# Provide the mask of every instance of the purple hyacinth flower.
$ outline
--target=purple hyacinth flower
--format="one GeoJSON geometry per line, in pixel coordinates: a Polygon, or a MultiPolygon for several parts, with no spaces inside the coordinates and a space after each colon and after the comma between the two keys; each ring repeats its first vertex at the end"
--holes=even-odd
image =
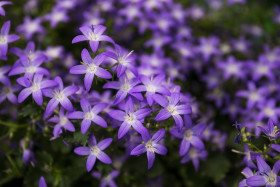
{"type": "Polygon", "coordinates": [[[106,106],[104,103],[96,104],[93,108],[87,99],[83,98],[82,98],[80,102],[81,107],[83,111],[76,111],[69,113],[67,117],[70,119],[83,119],[81,125],[81,130],[82,134],[85,134],[91,124],[91,122],[93,122],[102,127],[106,128],[107,126],[107,122],[102,118],[98,115],[106,106]]]}
{"type": "Polygon", "coordinates": [[[261,186],[272,187],[276,187],[280,185],[280,178],[278,175],[278,174],[280,167],[280,160],[277,161],[274,165],[272,169],[272,171],[270,167],[261,156],[260,158],[260,156],[256,158],[257,162],[258,170],[258,175],[256,175],[249,177],[246,181],[247,185],[250,186],[261,186]]]}
{"type": "Polygon", "coordinates": [[[155,153],[162,155],[166,155],[167,151],[167,148],[158,142],[163,138],[165,134],[165,130],[163,129],[161,129],[155,133],[151,139],[149,132],[144,138],[144,143],[141,144],[137,146],[132,150],[130,154],[133,155],[139,155],[143,153],[147,152],[148,164],[148,168],[149,170],[152,166],[154,162],[155,158],[155,153]]]}
{"type": "Polygon", "coordinates": [[[125,111],[117,110],[110,110],[109,115],[113,118],[119,121],[123,122],[120,127],[118,133],[118,137],[119,139],[123,137],[129,130],[132,127],[143,136],[149,131],[144,127],[142,123],[143,123],[145,117],[150,114],[151,110],[146,108],[137,110],[138,111],[134,111],[134,105],[131,97],[129,97],[125,104],[125,111]]]}
{"type": "Polygon", "coordinates": [[[94,76],[97,76],[106,79],[111,79],[112,77],[112,75],[106,70],[100,67],[99,67],[103,62],[105,60],[106,56],[102,53],[98,55],[93,59],[91,57],[87,49],[83,49],[82,54],[81,52],[82,59],[84,63],[83,65],[77,65],[71,68],[70,71],[71,74],[85,74],[84,83],[86,90],[89,91],[91,87],[94,76]]]}
{"type": "Polygon", "coordinates": [[[162,84],[165,79],[165,76],[163,75],[159,75],[154,78],[153,77],[149,78],[146,76],[141,76],[140,78],[141,82],[145,85],[141,85],[135,86],[132,90],[132,92],[139,92],[146,91],[146,98],[149,105],[150,106],[152,106],[154,101],[153,97],[157,94],[155,93],[161,93],[161,94],[169,96],[170,95],[170,91],[164,86],[162,84]]]}
{"type": "Polygon", "coordinates": [[[50,122],[56,123],[55,128],[54,126],[53,134],[56,139],[62,132],[62,129],[65,129],[71,132],[74,132],[75,130],[75,128],[73,124],[69,120],[67,116],[68,115],[64,113],[64,109],[62,107],[59,112],[59,116],[56,115],[48,120],[50,122]]]}
{"type": "Polygon", "coordinates": [[[4,60],[6,60],[6,57],[8,49],[8,43],[14,42],[15,41],[19,39],[20,37],[18,36],[13,34],[9,35],[10,25],[10,21],[6,21],[3,25],[1,29],[0,36],[0,58],[4,60]]]}
{"type": "Polygon", "coordinates": [[[258,128],[260,128],[263,133],[271,139],[274,140],[278,138],[279,136],[280,138],[280,129],[279,125],[274,125],[273,121],[274,120],[270,119],[269,118],[268,125],[266,128],[261,126],[258,126],[258,128]]]}
{"type": "Polygon", "coordinates": [[[183,120],[181,116],[179,115],[184,114],[191,114],[192,111],[191,106],[187,105],[181,105],[179,104],[180,98],[180,93],[172,93],[168,100],[167,99],[167,98],[158,94],[154,94],[153,96],[153,100],[155,101],[164,108],[159,112],[155,118],[156,121],[161,121],[166,119],[172,116],[178,128],[181,129],[183,126],[183,120]]]}
{"type": "Polygon", "coordinates": [[[43,176],[41,176],[39,182],[39,187],[47,187],[47,185],[43,176]]]}
{"type": "Polygon", "coordinates": [[[35,74],[32,81],[31,80],[24,77],[18,78],[17,81],[20,85],[25,87],[19,94],[18,98],[18,102],[21,103],[22,103],[31,93],[33,98],[38,105],[42,106],[43,102],[43,99],[42,90],[46,88],[52,87],[57,85],[57,83],[55,81],[51,80],[43,80],[43,75],[41,74],[35,74]]]}
{"type": "Polygon", "coordinates": [[[125,73],[126,69],[128,69],[133,72],[135,72],[135,64],[133,63],[135,59],[133,55],[131,55],[133,51],[129,52],[128,52],[124,49],[118,45],[116,43],[115,46],[115,52],[108,51],[103,54],[113,59],[113,63],[116,64],[117,72],[117,77],[119,77],[123,75],[125,73]]]}
{"type": "Polygon", "coordinates": [[[106,164],[111,164],[112,162],[109,156],[105,153],[102,151],[105,149],[111,144],[112,140],[112,138],[108,138],[103,140],[98,143],[97,142],[95,137],[92,133],[89,137],[88,143],[88,147],[78,147],[74,149],[74,152],[79,155],[84,156],[88,155],[86,166],[88,172],[90,172],[94,165],[97,159],[106,164]]]}
{"type": "Polygon", "coordinates": [[[246,169],[243,169],[241,173],[243,174],[246,179],[243,179],[243,180],[239,182],[238,187],[247,187],[247,183],[246,182],[247,178],[254,176],[254,174],[252,170],[248,167],[244,168],[246,169]]]}
{"type": "Polygon", "coordinates": [[[13,3],[9,1],[1,1],[0,4],[0,15],[5,16],[5,11],[2,6],[5,5],[12,5],[13,3]]]}
{"type": "Polygon", "coordinates": [[[53,89],[45,89],[43,92],[44,96],[51,98],[51,99],[47,105],[46,108],[44,116],[44,118],[47,118],[60,103],[62,107],[68,111],[73,111],[73,106],[71,102],[68,98],[69,97],[74,94],[79,90],[79,87],[77,86],[69,86],[64,88],[63,82],[61,78],[60,77],[56,77],[55,80],[57,83],[58,87],[53,89]]]}
{"type": "Polygon", "coordinates": [[[134,93],[132,92],[132,88],[136,86],[136,85],[140,83],[140,82],[137,78],[133,78],[128,80],[125,74],[119,78],[119,81],[113,81],[106,83],[103,87],[103,88],[107,88],[114,89],[118,90],[118,91],[115,98],[114,103],[114,104],[118,104],[125,99],[128,94],[135,97],[136,98],[141,101],[143,100],[143,97],[141,93],[134,93]]]}
{"type": "Polygon", "coordinates": [[[117,187],[117,186],[114,180],[119,174],[119,171],[115,170],[114,170],[106,176],[105,177],[101,177],[101,173],[96,171],[92,172],[92,176],[97,179],[101,180],[100,185],[100,187],[107,187],[105,186],[113,187],[117,187]]]}
{"type": "Polygon", "coordinates": [[[11,83],[8,77],[4,75],[6,74],[6,73],[10,71],[11,67],[12,66],[3,66],[1,67],[0,68],[0,82],[3,84],[9,86],[7,85],[11,85],[11,83]]]}
{"type": "Polygon", "coordinates": [[[8,85],[6,86],[2,86],[4,87],[0,88],[0,104],[7,98],[11,103],[16,104],[17,104],[17,98],[15,94],[13,93],[19,91],[21,87],[18,85],[8,85]]]}
{"type": "Polygon", "coordinates": [[[188,153],[182,158],[181,163],[186,163],[190,161],[191,160],[194,166],[196,172],[198,171],[199,167],[199,160],[202,159],[200,160],[205,160],[208,155],[208,152],[205,150],[200,150],[193,147],[190,149],[189,149],[188,153]]]}
{"type": "Polygon", "coordinates": [[[43,63],[47,60],[46,56],[42,55],[39,56],[34,59],[35,60],[30,61],[29,57],[24,55],[22,55],[20,59],[21,64],[20,62],[16,67],[15,65],[9,73],[9,77],[10,76],[16,75],[24,73],[24,77],[29,78],[27,79],[32,79],[34,74],[40,74],[44,75],[49,76],[50,73],[49,72],[47,69],[40,67],[42,63],[43,63]]]}
{"type": "Polygon", "coordinates": [[[106,41],[114,44],[114,41],[108,36],[103,34],[106,29],[106,27],[101,25],[92,25],[91,27],[89,26],[83,26],[78,29],[83,33],[83,35],[79,35],[75,37],[72,41],[72,43],[76,43],[89,40],[89,43],[91,48],[93,52],[96,52],[98,48],[100,40],[101,41],[106,41]]]}
{"type": "Polygon", "coordinates": [[[204,144],[202,140],[201,139],[202,134],[206,127],[206,124],[204,123],[200,123],[194,126],[192,126],[191,118],[189,116],[185,116],[185,127],[181,129],[176,128],[176,127],[171,129],[170,132],[172,135],[180,139],[182,139],[179,152],[180,156],[182,156],[186,154],[190,148],[191,145],[200,150],[204,149],[204,144]]]}

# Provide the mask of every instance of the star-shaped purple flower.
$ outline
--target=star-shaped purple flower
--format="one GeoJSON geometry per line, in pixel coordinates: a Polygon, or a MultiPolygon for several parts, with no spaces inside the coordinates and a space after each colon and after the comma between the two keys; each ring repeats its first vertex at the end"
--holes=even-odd
{"type": "Polygon", "coordinates": [[[274,140],[278,138],[279,136],[280,138],[280,129],[279,125],[274,125],[273,121],[274,120],[270,119],[269,118],[268,125],[266,128],[261,126],[258,126],[258,128],[260,128],[263,133],[267,135],[270,139],[274,140]]]}
{"type": "Polygon", "coordinates": [[[144,143],[141,144],[137,146],[132,150],[130,154],[133,155],[139,155],[144,153],[147,152],[148,164],[148,168],[149,170],[152,166],[154,162],[155,158],[155,153],[162,155],[166,155],[167,151],[166,147],[158,142],[163,138],[165,134],[165,130],[163,129],[161,129],[155,133],[151,139],[149,132],[144,138],[144,143]]]}
{"type": "Polygon", "coordinates": [[[79,155],[83,156],[87,156],[88,155],[86,166],[88,172],[90,172],[92,169],[97,159],[106,164],[111,164],[112,162],[109,156],[105,153],[102,151],[105,149],[111,144],[112,140],[112,138],[108,138],[103,140],[98,143],[97,142],[95,136],[92,134],[91,134],[88,141],[88,147],[78,147],[74,149],[74,152],[79,155]]]}

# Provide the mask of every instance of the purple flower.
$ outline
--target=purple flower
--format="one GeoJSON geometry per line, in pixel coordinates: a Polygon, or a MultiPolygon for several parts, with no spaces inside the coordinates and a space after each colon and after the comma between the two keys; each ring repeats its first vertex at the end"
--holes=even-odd
{"type": "Polygon", "coordinates": [[[156,93],[161,93],[161,94],[169,96],[170,94],[169,90],[164,86],[162,84],[165,79],[165,76],[163,75],[159,75],[154,78],[153,77],[149,78],[146,76],[141,76],[140,78],[141,82],[145,85],[141,85],[135,86],[132,90],[132,92],[139,92],[146,91],[146,98],[149,105],[152,106],[153,104],[154,99],[153,98],[156,93]]]}
{"type": "Polygon", "coordinates": [[[10,71],[11,67],[12,66],[3,66],[1,67],[0,68],[0,82],[5,85],[7,85],[7,86],[11,84],[11,83],[8,77],[4,75],[6,74],[6,73],[10,71]]]}
{"type": "Polygon", "coordinates": [[[224,76],[225,80],[226,80],[233,76],[235,78],[245,78],[245,74],[243,70],[244,68],[244,66],[242,62],[237,62],[233,56],[229,56],[226,61],[219,62],[217,66],[218,66],[219,70],[220,68],[224,74],[224,76]]]}
{"type": "Polygon", "coordinates": [[[96,161],[96,158],[102,162],[106,164],[111,164],[112,162],[109,156],[105,153],[102,151],[105,149],[111,144],[112,140],[112,138],[108,138],[103,140],[98,143],[97,142],[95,137],[92,133],[89,137],[88,143],[88,147],[78,147],[74,149],[74,152],[79,155],[84,156],[88,155],[86,166],[88,172],[90,172],[94,165],[96,161]]]}
{"type": "Polygon", "coordinates": [[[28,56],[22,55],[20,59],[20,63],[13,67],[11,71],[9,72],[9,76],[17,75],[20,74],[25,73],[24,76],[25,77],[29,79],[32,79],[34,74],[40,74],[44,75],[49,76],[49,72],[47,69],[40,67],[42,63],[43,63],[47,60],[46,56],[42,55],[40,55],[33,60],[31,62],[31,60],[28,56]]]}
{"type": "Polygon", "coordinates": [[[172,128],[170,131],[171,134],[176,137],[180,139],[182,139],[179,152],[180,156],[182,156],[186,154],[189,150],[191,145],[200,150],[204,149],[204,144],[200,137],[202,136],[202,134],[206,127],[206,124],[204,123],[200,123],[195,126],[192,127],[192,124],[191,119],[189,116],[185,116],[185,127],[181,129],[176,128],[172,128]]]}
{"type": "Polygon", "coordinates": [[[280,167],[280,160],[277,161],[274,165],[272,169],[272,171],[270,167],[261,156],[260,158],[260,156],[256,158],[257,162],[258,170],[258,174],[250,177],[246,180],[247,185],[250,186],[258,186],[275,187],[280,185],[280,178],[278,175],[278,174],[280,167]]]}
{"type": "Polygon", "coordinates": [[[231,5],[240,3],[238,4],[246,4],[246,0],[228,0],[228,4],[231,5]]]}
{"type": "Polygon", "coordinates": [[[35,33],[41,33],[41,34],[45,33],[45,30],[43,26],[41,26],[42,18],[39,17],[33,20],[32,21],[30,17],[25,17],[24,19],[24,23],[20,25],[17,27],[17,31],[20,32],[24,33],[27,40],[30,40],[35,33]]]}
{"type": "Polygon", "coordinates": [[[260,128],[263,133],[271,139],[274,140],[278,138],[279,136],[280,138],[280,127],[278,125],[274,125],[273,120],[271,119],[269,119],[267,128],[260,126],[257,127],[260,128]]]}
{"type": "Polygon", "coordinates": [[[187,105],[181,105],[179,104],[180,98],[180,93],[172,93],[168,100],[164,97],[160,95],[156,94],[153,95],[153,100],[155,101],[164,108],[159,112],[155,118],[156,121],[161,121],[166,119],[172,116],[178,128],[181,129],[183,126],[183,120],[181,116],[179,115],[184,114],[191,114],[192,110],[191,111],[191,106],[187,105]]]}
{"type": "Polygon", "coordinates": [[[18,85],[7,85],[0,88],[0,104],[7,98],[11,103],[16,104],[17,104],[17,98],[15,94],[13,93],[16,92],[20,90],[20,86],[18,85]]]}
{"type": "Polygon", "coordinates": [[[258,107],[260,110],[260,111],[257,116],[257,119],[262,120],[267,118],[271,118],[273,121],[277,121],[279,116],[280,116],[280,108],[278,107],[276,107],[276,100],[272,99],[268,99],[270,100],[267,100],[259,104],[258,107]]]}
{"type": "Polygon", "coordinates": [[[6,57],[8,49],[8,43],[14,42],[15,41],[19,39],[20,37],[16,35],[13,34],[9,35],[10,25],[10,21],[6,21],[3,25],[1,29],[0,36],[0,58],[4,60],[6,60],[7,57],[6,57]]]}
{"type": "Polygon", "coordinates": [[[186,163],[190,161],[191,160],[195,168],[195,171],[198,171],[199,167],[199,159],[204,160],[205,160],[208,155],[207,151],[203,150],[195,149],[197,148],[191,147],[193,148],[189,149],[188,153],[182,158],[181,163],[186,163]]]}
{"type": "Polygon", "coordinates": [[[61,8],[54,7],[56,8],[53,8],[51,13],[47,14],[45,17],[46,20],[50,21],[50,24],[52,28],[56,27],[58,23],[63,22],[68,22],[69,18],[67,15],[67,11],[65,9],[61,8]]]}
{"type": "Polygon", "coordinates": [[[101,177],[101,173],[96,171],[92,172],[92,176],[97,179],[101,179],[100,185],[98,186],[103,187],[107,187],[105,186],[113,187],[117,187],[117,186],[114,180],[119,174],[119,171],[115,170],[114,170],[106,176],[102,178],[101,177]]]}
{"type": "Polygon", "coordinates": [[[47,187],[47,185],[43,176],[41,176],[39,182],[39,187],[47,187]]]}
{"type": "Polygon", "coordinates": [[[25,165],[26,163],[26,165],[31,164],[33,167],[37,162],[37,161],[35,157],[34,152],[32,151],[34,143],[32,140],[28,141],[26,139],[22,139],[20,142],[20,147],[22,148],[23,152],[22,158],[25,165]]]}
{"type": "Polygon", "coordinates": [[[0,15],[5,16],[5,11],[2,6],[5,5],[9,5],[14,4],[12,2],[8,1],[1,1],[0,4],[0,15]]]}
{"type": "Polygon", "coordinates": [[[132,127],[143,136],[148,132],[146,128],[144,127],[142,123],[143,123],[145,117],[150,114],[151,110],[146,108],[137,110],[138,111],[134,111],[134,105],[131,97],[129,97],[125,104],[125,112],[118,110],[111,110],[109,111],[109,115],[113,118],[119,121],[123,122],[120,127],[118,133],[118,137],[119,139],[123,137],[129,130],[132,127]]]}
{"type": "Polygon", "coordinates": [[[143,101],[143,97],[141,93],[134,93],[132,92],[132,88],[136,86],[136,85],[140,83],[140,82],[137,78],[133,78],[129,80],[127,79],[126,75],[124,75],[119,78],[119,81],[113,81],[106,83],[103,87],[103,88],[107,88],[114,89],[118,90],[118,91],[115,98],[114,104],[118,104],[125,99],[128,94],[133,96],[139,100],[143,101]]]}
{"type": "Polygon", "coordinates": [[[59,112],[59,116],[56,116],[56,115],[48,120],[49,121],[55,123],[56,123],[55,128],[54,126],[53,134],[56,139],[62,132],[62,129],[65,129],[71,132],[74,132],[75,130],[75,128],[73,124],[69,120],[67,116],[68,115],[64,113],[64,109],[62,107],[59,112]]]}
{"type": "Polygon", "coordinates": [[[254,174],[252,170],[250,168],[246,167],[247,168],[243,169],[241,173],[245,176],[246,179],[244,179],[241,181],[239,183],[238,187],[247,187],[247,183],[246,182],[247,178],[254,176],[254,174]]]}
{"type": "Polygon", "coordinates": [[[46,108],[44,118],[48,117],[59,104],[61,104],[63,108],[69,111],[73,111],[73,106],[71,102],[68,98],[70,96],[74,94],[79,90],[78,86],[69,86],[65,88],[64,88],[62,79],[60,77],[56,77],[55,80],[57,82],[58,86],[59,87],[52,90],[53,89],[45,89],[43,92],[43,94],[47,97],[51,98],[51,99],[47,105],[46,108]]]}
{"type": "Polygon", "coordinates": [[[84,65],[77,65],[71,68],[70,71],[71,74],[85,74],[84,83],[86,90],[89,91],[91,87],[92,83],[93,80],[95,75],[102,78],[106,79],[110,79],[113,77],[112,76],[109,72],[104,69],[100,67],[99,67],[103,62],[105,60],[106,56],[102,53],[98,55],[93,59],[91,57],[87,49],[83,49],[82,53],[81,54],[84,65]]]}
{"type": "Polygon", "coordinates": [[[106,27],[101,25],[92,25],[91,27],[89,26],[83,26],[79,28],[83,35],[79,35],[75,37],[72,41],[72,43],[76,43],[78,42],[85,41],[89,40],[89,43],[91,48],[93,52],[96,52],[98,48],[100,40],[101,41],[106,41],[114,44],[114,41],[108,36],[103,34],[106,29],[106,27]]]}
{"type": "Polygon", "coordinates": [[[57,84],[55,81],[51,80],[43,80],[43,75],[41,74],[35,74],[32,81],[31,80],[24,77],[18,78],[17,80],[18,84],[25,87],[20,93],[18,97],[18,102],[21,103],[31,94],[36,103],[41,106],[43,103],[43,98],[42,91],[43,89],[55,86],[57,84]]]}
{"type": "Polygon", "coordinates": [[[70,119],[83,119],[81,125],[81,130],[82,134],[85,134],[91,124],[91,122],[93,122],[102,127],[106,128],[107,126],[107,124],[105,120],[98,115],[106,106],[104,103],[96,104],[93,108],[87,99],[83,98],[82,98],[80,102],[83,112],[81,111],[76,111],[69,113],[67,117],[70,119]]]}
{"type": "Polygon", "coordinates": [[[135,59],[133,55],[131,55],[133,51],[129,52],[129,53],[121,47],[119,45],[115,44],[115,52],[108,51],[103,54],[113,59],[114,63],[115,65],[116,63],[117,71],[117,77],[119,77],[123,75],[126,70],[127,69],[132,70],[130,71],[135,72],[135,64],[133,63],[135,59]]]}
{"type": "Polygon", "coordinates": [[[195,50],[203,55],[203,59],[206,61],[208,61],[212,55],[217,55],[221,52],[218,50],[219,40],[217,37],[211,36],[213,37],[207,38],[202,37],[198,40],[200,40],[200,44],[195,50]]]}
{"type": "Polygon", "coordinates": [[[163,138],[165,134],[165,130],[163,129],[161,129],[155,133],[151,139],[149,132],[144,138],[144,143],[141,144],[137,146],[131,151],[131,155],[139,155],[143,153],[147,152],[148,164],[148,168],[149,170],[152,166],[154,162],[155,158],[155,153],[162,155],[166,155],[167,151],[166,147],[159,143],[162,138],[163,138]]]}

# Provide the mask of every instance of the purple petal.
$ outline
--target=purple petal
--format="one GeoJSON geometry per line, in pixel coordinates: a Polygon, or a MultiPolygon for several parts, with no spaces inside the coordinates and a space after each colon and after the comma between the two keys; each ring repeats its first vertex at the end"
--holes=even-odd
{"type": "Polygon", "coordinates": [[[75,65],[77,66],[73,66],[70,70],[70,73],[73,74],[85,74],[87,71],[87,67],[84,65],[75,65]]]}
{"type": "Polygon", "coordinates": [[[58,105],[59,103],[56,99],[52,98],[54,99],[51,99],[47,105],[45,112],[45,114],[44,118],[47,118],[49,114],[50,115],[58,105]]]}
{"type": "Polygon", "coordinates": [[[158,130],[152,137],[152,141],[156,143],[158,143],[165,135],[165,131],[163,127],[162,129],[158,130]]]}
{"type": "Polygon", "coordinates": [[[167,101],[166,97],[164,97],[158,94],[154,94],[153,96],[153,100],[163,107],[167,107],[168,105],[168,99],[167,101]]]}
{"type": "Polygon", "coordinates": [[[8,35],[10,28],[10,21],[6,21],[3,25],[1,29],[1,35],[8,35]]]}
{"type": "Polygon", "coordinates": [[[99,44],[99,41],[90,41],[89,43],[91,48],[93,52],[96,52],[98,48],[99,44]]]}
{"type": "Polygon", "coordinates": [[[102,151],[101,150],[97,156],[98,159],[102,162],[106,164],[111,164],[112,162],[112,161],[108,155],[102,151]]]}
{"type": "Polygon", "coordinates": [[[192,110],[191,106],[187,105],[180,105],[176,107],[177,112],[180,114],[191,114],[192,112],[192,110]]]}
{"type": "Polygon", "coordinates": [[[69,121],[64,125],[64,128],[71,132],[74,132],[75,130],[75,128],[73,124],[69,121]]]}
{"type": "Polygon", "coordinates": [[[96,139],[94,135],[95,134],[90,134],[88,142],[88,145],[91,147],[95,146],[97,143],[96,139]]]}
{"type": "Polygon", "coordinates": [[[92,73],[87,73],[85,74],[84,83],[85,87],[87,91],[89,91],[91,87],[94,77],[94,74],[92,73]]]}
{"type": "Polygon", "coordinates": [[[66,116],[70,119],[83,119],[84,115],[84,113],[80,111],[75,111],[70,113],[66,116]]]}
{"type": "Polygon", "coordinates": [[[118,110],[110,110],[110,112],[108,113],[110,117],[111,117],[119,121],[124,121],[124,117],[127,115],[122,111],[118,110]]]}
{"type": "Polygon", "coordinates": [[[114,44],[115,43],[112,38],[108,37],[110,36],[103,35],[99,37],[99,41],[106,41],[114,44]]]}
{"type": "Polygon", "coordinates": [[[139,155],[145,152],[146,152],[145,144],[141,144],[137,145],[131,152],[130,155],[139,155]]]}
{"type": "Polygon", "coordinates": [[[144,119],[146,116],[150,114],[152,110],[150,109],[148,109],[144,108],[146,109],[141,109],[137,111],[134,113],[136,116],[138,120],[144,119]]]}
{"type": "Polygon", "coordinates": [[[94,155],[89,155],[88,159],[87,157],[86,167],[88,172],[90,172],[92,169],[96,161],[96,156],[94,155]]]}
{"type": "Polygon", "coordinates": [[[102,103],[96,105],[92,108],[92,112],[96,114],[100,113],[107,105],[108,104],[102,103]]]}
{"type": "Polygon", "coordinates": [[[89,40],[86,36],[82,35],[79,35],[75,37],[74,38],[72,41],[72,43],[77,43],[82,41],[86,41],[89,40]]]}
{"type": "Polygon", "coordinates": [[[64,109],[68,110],[69,111],[73,111],[73,106],[69,99],[67,98],[65,98],[60,101],[60,102],[64,109]]]}
{"type": "Polygon", "coordinates": [[[111,144],[113,139],[112,138],[108,138],[106,139],[105,139],[101,141],[97,144],[97,146],[100,150],[104,150],[105,149],[111,144]]]}
{"type": "Polygon", "coordinates": [[[181,142],[179,153],[181,157],[182,156],[185,155],[188,151],[190,147],[190,142],[186,141],[186,140],[184,137],[181,142]]]}
{"type": "Polygon", "coordinates": [[[98,67],[96,73],[95,71],[96,76],[106,79],[111,79],[112,77],[112,75],[107,71],[102,68],[98,67]]]}
{"type": "Polygon", "coordinates": [[[77,86],[70,86],[66,87],[63,91],[64,95],[67,97],[72,95],[78,91],[79,89],[79,87],[77,86]]]}
{"type": "Polygon", "coordinates": [[[271,170],[270,166],[268,165],[262,157],[259,156],[255,159],[257,160],[257,164],[259,171],[265,173],[269,173],[271,170]]]}
{"type": "Polygon", "coordinates": [[[45,181],[44,177],[40,177],[39,183],[39,187],[47,187],[47,185],[45,181]]]}
{"type": "Polygon", "coordinates": [[[74,149],[74,152],[79,155],[84,156],[91,154],[90,153],[90,148],[88,147],[78,147],[74,149]]]}
{"type": "Polygon", "coordinates": [[[104,119],[97,115],[92,119],[93,122],[102,127],[106,128],[107,127],[107,123],[104,119]]]}
{"type": "Polygon", "coordinates": [[[83,62],[87,64],[90,64],[93,60],[90,55],[87,49],[83,49],[81,55],[83,62]]]}
{"type": "Polygon", "coordinates": [[[18,102],[21,103],[32,93],[29,88],[24,88],[26,89],[23,89],[20,93],[18,97],[18,102]]]}
{"type": "Polygon", "coordinates": [[[120,103],[120,102],[124,100],[127,95],[127,92],[123,92],[122,90],[119,90],[116,95],[114,102],[115,105],[120,103]]]}
{"type": "Polygon", "coordinates": [[[172,94],[171,95],[169,101],[170,105],[177,105],[180,99],[180,93],[174,93],[172,94]]]}
{"type": "Polygon", "coordinates": [[[148,168],[149,170],[152,166],[154,162],[155,158],[155,154],[153,152],[147,151],[148,164],[148,168]]]}
{"type": "Polygon", "coordinates": [[[164,146],[160,144],[156,144],[155,146],[154,144],[155,151],[156,153],[162,155],[166,155],[167,153],[167,148],[164,146]]]}
{"type": "Polygon", "coordinates": [[[10,43],[15,41],[19,39],[20,37],[14,34],[12,34],[7,37],[7,42],[10,43]]]}
{"type": "Polygon", "coordinates": [[[54,128],[53,133],[53,135],[56,139],[58,137],[61,131],[62,127],[61,125],[56,125],[54,128]]]}
{"type": "Polygon", "coordinates": [[[277,175],[280,169],[280,160],[278,160],[274,165],[272,170],[274,174],[275,173],[277,175]]]}
{"type": "Polygon", "coordinates": [[[94,34],[95,34],[99,36],[103,34],[106,29],[106,27],[102,25],[94,25],[93,28],[94,34]]]}
{"type": "Polygon", "coordinates": [[[190,141],[191,144],[196,148],[202,150],[200,149],[204,149],[204,144],[201,140],[201,139],[196,136],[192,136],[191,140],[190,141]]]}
{"type": "Polygon", "coordinates": [[[176,126],[180,129],[182,129],[183,125],[183,120],[181,116],[179,115],[173,115],[174,121],[175,119],[176,126]]]}
{"type": "Polygon", "coordinates": [[[264,186],[266,185],[266,181],[264,176],[256,175],[255,176],[249,177],[246,181],[247,185],[250,186],[264,186]]]}
{"type": "Polygon", "coordinates": [[[155,119],[157,121],[161,121],[166,119],[170,117],[171,116],[170,112],[166,109],[164,109],[160,111],[157,115],[155,119]]]}
{"type": "Polygon", "coordinates": [[[119,129],[118,134],[118,139],[122,138],[128,131],[130,128],[132,126],[127,123],[126,122],[122,123],[122,124],[119,129]]]}
{"type": "Polygon", "coordinates": [[[80,102],[81,107],[83,111],[88,112],[89,112],[91,108],[91,104],[89,102],[86,98],[82,98],[80,102]]]}
{"type": "Polygon", "coordinates": [[[83,119],[83,120],[81,124],[81,130],[82,134],[85,134],[89,128],[91,124],[91,121],[86,119],[83,119]]]}
{"type": "Polygon", "coordinates": [[[41,90],[38,90],[34,92],[33,91],[32,95],[35,101],[38,105],[42,106],[43,102],[43,98],[41,90]]]}

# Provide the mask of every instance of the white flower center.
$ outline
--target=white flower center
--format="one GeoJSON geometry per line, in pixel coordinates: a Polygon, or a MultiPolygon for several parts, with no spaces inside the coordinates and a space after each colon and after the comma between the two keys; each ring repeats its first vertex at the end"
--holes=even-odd
{"type": "Polygon", "coordinates": [[[146,150],[150,151],[151,152],[155,152],[154,144],[152,140],[151,140],[147,142],[145,146],[146,150]]]}
{"type": "Polygon", "coordinates": [[[60,123],[61,125],[65,125],[68,121],[68,118],[64,116],[60,118],[60,123]]]}
{"type": "Polygon", "coordinates": [[[264,176],[266,180],[266,186],[276,186],[276,181],[277,183],[276,177],[277,177],[275,173],[274,174],[272,170],[270,173],[266,174],[264,174],[264,176]]]}
{"type": "Polygon", "coordinates": [[[53,15],[53,19],[56,21],[61,21],[63,19],[64,15],[64,13],[59,11],[58,11],[53,15]]]}
{"type": "Polygon", "coordinates": [[[84,116],[85,119],[90,120],[94,118],[95,116],[95,114],[91,112],[86,112],[84,116]]]}
{"type": "Polygon", "coordinates": [[[227,70],[228,72],[233,74],[238,72],[239,70],[238,66],[235,64],[231,64],[227,66],[227,70]]]}
{"type": "Polygon", "coordinates": [[[170,115],[175,115],[179,114],[176,109],[177,107],[173,105],[169,105],[166,109],[172,114],[170,115]]]}
{"type": "Polygon", "coordinates": [[[187,130],[184,135],[185,139],[189,141],[192,139],[192,131],[191,130],[187,130]]]}
{"type": "Polygon", "coordinates": [[[7,42],[7,36],[0,35],[0,44],[6,44],[7,42]]]}
{"type": "Polygon", "coordinates": [[[256,92],[252,92],[251,94],[250,92],[249,98],[254,101],[257,101],[259,98],[259,94],[256,92]]]}
{"type": "Polygon", "coordinates": [[[93,73],[93,74],[97,71],[97,67],[99,67],[93,64],[91,64],[87,66],[87,72],[89,73],[93,73]]]}
{"type": "Polygon", "coordinates": [[[36,91],[40,90],[40,84],[38,84],[35,82],[33,82],[32,86],[30,88],[32,92],[36,92],[36,91]]]}
{"type": "Polygon", "coordinates": [[[98,41],[98,36],[96,36],[92,31],[90,34],[89,32],[88,38],[93,41],[98,41]]]}
{"type": "Polygon", "coordinates": [[[131,85],[127,83],[125,83],[121,86],[121,90],[125,91],[123,92],[127,92],[131,89],[131,85]]]}
{"type": "Polygon", "coordinates": [[[191,148],[189,152],[190,153],[188,153],[191,158],[197,158],[198,157],[197,152],[197,150],[193,148],[191,148]]]}
{"type": "Polygon", "coordinates": [[[37,69],[38,68],[34,66],[30,66],[26,68],[26,72],[29,73],[35,73],[37,69]]]}
{"type": "Polygon", "coordinates": [[[60,101],[64,99],[65,97],[63,91],[55,91],[54,95],[57,100],[60,101]]]}
{"type": "Polygon", "coordinates": [[[136,119],[136,117],[134,113],[129,112],[129,114],[128,114],[124,117],[126,122],[129,124],[133,124],[136,119]]]}
{"type": "Polygon", "coordinates": [[[148,92],[153,92],[154,93],[155,92],[157,87],[152,84],[149,84],[149,86],[148,84],[146,88],[148,92]]]}
{"type": "Polygon", "coordinates": [[[273,116],[274,114],[274,110],[270,108],[266,107],[264,110],[264,113],[269,117],[273,116]]]}
{"type": "Polygon", "coordinates": [[[94,146],[90,148],[91,154],[96,155],[98,155],[100,153],[100,149],[96,146],[94,146]]]}
{"type": "Polygon", "coordinates": [[[11,90],[10,87],[5,86],[2,91],[3,95],[7,95],[13,91],[11,90]]]}
{"type": "Polygon", "coordinates": [[[211,44],[208,44],[204,45],[202,49],[204,53],[209,54],[213,52],[213,46],[211,44]]]}
{"type": "Polygon", "coordinates": [[[265,74],[268,73],[268,69],[269,70],[267,66],[265,65],[260,65],[257,67],[257,71],[261,74],[265,74]]]}

